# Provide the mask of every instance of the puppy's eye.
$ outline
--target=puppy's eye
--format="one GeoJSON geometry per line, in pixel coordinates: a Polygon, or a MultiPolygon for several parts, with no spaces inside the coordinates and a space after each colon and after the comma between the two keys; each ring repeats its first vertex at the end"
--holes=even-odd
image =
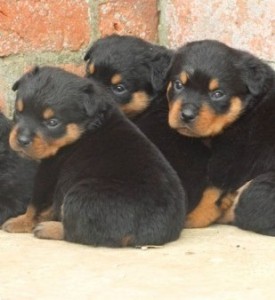
{"type": "Polygon", "coordinates": [[[127,90],[125,86],[122,84],[116,84],[118,85],[113,85],[111,88],[114,93],[118,95],[124,94],[127,90]]]}
{"type": "Polygon", "coordinates": [[[178,92],[184,89],[184,86],[180,80],[176,80],[173,82],[173,86],[174,90],[178,92]]]}
{"type": "Polygon", "coordinates": [[[216,90],[210,93],[211,100],[215,101],[218,100],[222,100],[225,96],[225,92],[222,90],[216,90]]]}
{"type": "Polygon", "coordinates": [[[50,119],[49,119],[44,122],[47,127],[51,128],[55,128],[59,126],[60,125],[60,121],[58,119],[54,118],[50,119]]]}

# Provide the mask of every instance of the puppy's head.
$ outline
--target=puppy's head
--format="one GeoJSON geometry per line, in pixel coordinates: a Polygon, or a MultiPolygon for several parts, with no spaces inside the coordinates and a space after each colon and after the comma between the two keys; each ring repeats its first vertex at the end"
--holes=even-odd
{"type": "Polygon", "coordinates": [[[269,67],[255,57],[248,53],[231,48],[217,41],[206,40],[187,44],[178,50],[174,57],[169,74],[169,82],[167,90],[167,95],[169,103],[169,125],[180,133],[188,136],[199,137],[205,137],[214,136],[221,133],[224,129],[232,124],[257,104],[262,98],[267,91],[271,83],[272,72],[269,67]]]}
{"type": "Polygon", "coordinates": [[[40,68],[36,67],[22,77],[14,84],[13,90],[17,90],[15,106],[14,119],[15,123],[11,131],[9,140],[11,148],[23,155],[30,158],[38,160],[55,155],[59,149],[73,143],[78,140],[85,131],[97,124],[99,120],[107,109],[107,102],[102,98],[104,93],[100,90],[90,81],[57,68],[49,67],[44,67],[40,68]]]}
{"type": "Polygon", "coordinates": [[[123,112],[130,117],[136,116],[147,109],[151,102],[156,96],[160,92],[165,88],[165,83],[166,75],[171,58],[172,53],[164,47],[154,45],[136,37],[113,35],[97,40],[87,52],[84,58],[87,62],[86,69],[86,77],[95,79],[103,84],[111,93],[123,112]]]}

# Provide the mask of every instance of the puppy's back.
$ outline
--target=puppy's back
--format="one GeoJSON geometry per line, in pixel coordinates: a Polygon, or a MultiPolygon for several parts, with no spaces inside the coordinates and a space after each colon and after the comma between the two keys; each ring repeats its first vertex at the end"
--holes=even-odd
{"type": "MultiPolygon", "coordinates": [[[[64,217],[64,222],[66,230],[66,240],[98,245],[119,246],[123,244],[122,237],[131,236],[126,245],[162,244],[178,238],[185,218],[185,195],[178,177],[175,172],[154,145],[132,124],[119,114],[119,120],[115,118],[91,135],[83,138],[74,154],[74,161],[70,160],[70,164],[76,164],[75,169],[78,184],[70,190],[65,202],[71,204],[76,200],[78,192],[83,195],[89,194],[91,200],[82,200],[88,208],[81,211],[81,219],[73,217],[75,213],[79,214],[76,208],[68,210],[64,217]],[[96,220],[97,226],[102,226],[108,228],[108,234],[104,235],[94,230],[95,226],[92,220],[96,220]],[[77,229],[82,228],[81,233],[77,229]],[[96,215],[99,211],[101,216],[96,215]]],[[[61,176],[65,176],[64,183],[67,176],[65,172],[61,176]]],[[[68,185],[72,184],[69,179],[68,185]]]]}

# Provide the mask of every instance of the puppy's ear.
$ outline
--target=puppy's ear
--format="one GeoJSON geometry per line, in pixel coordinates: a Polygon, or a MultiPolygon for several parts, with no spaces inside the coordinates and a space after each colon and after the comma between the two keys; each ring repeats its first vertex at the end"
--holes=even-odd
{"type": "Polygon", "coordinates": [[[92,85],[87,85],[81,90],[84,92],[83,105],[83,106],[88,117],[92,118],[96,113],[97,107],[97,103],[92,98],[93,92],[94,94],[94,89],[92,85]]]}
{"type": "Polygon", "coordinates": [[[158,53],[155,56],[152,60],[151,65],[151,80],[154,90],[159,91],[161,91],[165,86],[167,75],[172,57],[172,52],[165,50],[166,51],[163,50],[158,53]]]}
{"type": "Polygon", "coordinates": [[[83,100],[83,105],[86,113],[89,118],[93,119],[98,117],[98,116],[106,111],[108,104],[104,96],[108,97],[105,95],[104,91],[99,90],[99,88],[94,86],[91,84],[87,84],[83,89],[85,96],[83,100]]]}
{"type": "Polygon", "coordinates": [[[21,80],[17,80],[12,86],[12,90],[15,91],[17,91],[21,82],[21,80]]]}
{"type": "Polygon", "coordinates": [[[13,84],[12,89],[14,91],[18,90],[19,87],[22,82],[22,81],[25,76],[30,77],[28,76],[32,76],[38,73],[40,69],[38,68],[40,67],[36,66],[35,67],[24,75],[18,80],[13,84]]]}
{"type": "Polygon", "coordinates": [[[248,53],[243,52],[241,57],[241,61],[239,61],[238,66],[240,73],[241,77],[245,83],[250,93],[254,96],[259,96],[263,95],[267,92],[270,87],[272,83],[273,73],[272,69],[266,64],[256,57],[248,53]]]}
{"type": "Polygon", "coordinates": [[[28,73],[31,75],[36,75],[40,70],[39,66],[34,66],[34,68],[28,73]]]}
{"type": "Polygon", "coordinates": [[[91,73],[93,73],[91,68],[93,64],[92,59],[93,47],[91,47],[87,52],[84,57],[85,62],[86,60],[85,71],[85,78],[90,77],[91,73]]]}
{"type": "Polygon", "coordinates": [[[90,85],[85,87],[84,94],[85,92],[85,97],[83,103],[84,108],[87,116],[88,117],[87,119],[86,128],[90,130],[93,130],[101,126],[104,122],[108,115],[108,111],[110,111],[110,103],[108,100],[108,94],[105,94],[104,90],[98,89],[99,88],[94,86],[90,85]]]}
{"type": "Polygon", "coordinates": [[[84,61],[88,61],[91,57],[93,49],[91,46],[90,49],[89,48],[84,57],[84,61]]]}

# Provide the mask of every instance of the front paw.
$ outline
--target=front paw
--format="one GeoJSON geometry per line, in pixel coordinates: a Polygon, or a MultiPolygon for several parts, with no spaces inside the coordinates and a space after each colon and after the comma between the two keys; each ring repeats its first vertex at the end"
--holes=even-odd
{"type": "Polygon", "coordinates": [[[186,228],[203,228],[207,227],[212,224],[214,219],[216,218],[216,214],[211,211],[210,211],[199,214],[200,213],[193,214],[189,214],[186,218],[184,226],[186,228]]]}
{"type": "Polygon", "coordinates": [[[50,221],[46,222],[42,222],[40,223],[35,227],[33,232],[36,237],[42,239],[46,239],[63,240],[64,238],[64,231],[63,224],[60,222],[53,221],[50,221]]]}
{"type": "Polygon", "coordinates": [[[26,215],[20,215],[20,216],[13,218],[8,219],[2,226],[2,230],[3,230],[10,233],[31,233],[34,226],[33,220],[29,219],[26,215]]]}
{"type": "Polygon", "coordinates": [[[231,208],[234,203],[235,199],[237,195],[237,192],[232,192],[234,193],[229,193],[225,196],[222,198],[221,203],[219,206],[219,208],[220,208],[222,212],[224,212],[231,208]]]}

